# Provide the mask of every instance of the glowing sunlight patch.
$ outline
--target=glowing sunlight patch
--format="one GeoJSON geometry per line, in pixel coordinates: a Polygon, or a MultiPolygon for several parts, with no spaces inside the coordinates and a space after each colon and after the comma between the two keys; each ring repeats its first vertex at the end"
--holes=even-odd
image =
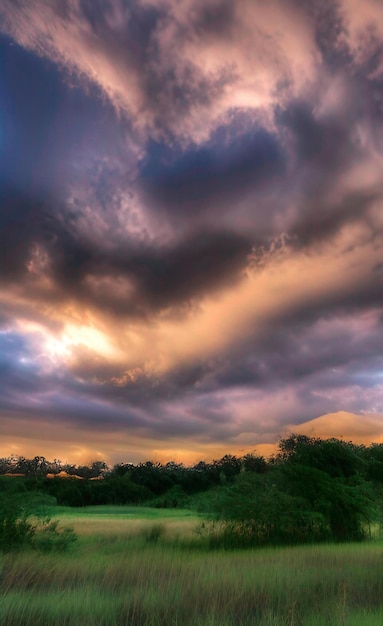
{"type": "Polygon", "coordinates": [[[44,347],[44,352],[55,362],[68,360],[76,349],[80,347],[84,347],[107,358],[116,358],[120,356],[119,352],[110,342],[106,335],[95,328],[88,326],[83,326],[77,327],[73,325],[67,325],[60,337],[52,336],[46,339],[44,347]]]}

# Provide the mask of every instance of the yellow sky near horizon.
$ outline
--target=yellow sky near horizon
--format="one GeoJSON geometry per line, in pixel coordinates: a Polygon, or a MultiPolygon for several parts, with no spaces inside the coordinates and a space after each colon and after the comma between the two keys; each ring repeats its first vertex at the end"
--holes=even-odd
{"type": "MultiPolygon", "coordinates": [[[[88,431],[80,432],[79,443],[74,444],[64,425],[62,429],[56,427],[51,429],[46,428],[43,436],[24,438],[21,434],[17,436],[3,436],[0,445],[0,456],[5,457],[12,454],[32,458],[37,455],[44,456],[50,461],[57,457],[63,462],[77,464],[86,464],[96,460],[104,460],[110,465],[121,462],[141,462],[149,460],[165,463],[171,461],[192,465],[202,460],[206,462],[221,458],[226,454],[241,456],[249,453],[269,457],[277,451],[278,440],[247,445],[233,442],[229,444],[192,441],[188,444],[187,440],[159,441],[128,436],[114,435],[110,433],[95,433],[91,438],[88,431]]],[[[321,416],[300,424],[289,424],[281,430],[280,437],[287,437],[293,433],[322,438],[337,438],[359,444],[383,443],[383,414],[359,415],[340,411],[321,416]]]]}

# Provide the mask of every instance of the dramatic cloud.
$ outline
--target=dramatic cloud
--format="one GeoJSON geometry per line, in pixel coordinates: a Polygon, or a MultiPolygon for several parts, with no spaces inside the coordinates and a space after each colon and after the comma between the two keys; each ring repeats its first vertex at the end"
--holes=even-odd
{"type": "Polygon", "coordinates": [[[274,0],[266,5],[245,0],[234,4],[224,1],[149,2],[145,0],[129,3],[119,0],[102,3],[89,0],[69,0],[52,4],[46,0],[19,2],[4,0],[2,10],[5,30],[23,46],[51,59],[69,70],[96,84],[118,110],[126,112],[137,130],[161,136],[168,132],[182,139],[191,139],[198,142],[207,139],[212,129],[227,119],[233,109],[256,111],[278,102],[283,94],[299,94],[305,90],[320,61],[311,24],[305,15],[290,3],[274,0]]]}
{"type": "Polygon", "coordinates": [[[383,439],[383,130],[383,10],[379,1],[303,1],[149,0],[59,0],[0,0],[0,285],[1,455],[15,452],[81,459],[133,460],[152,457],[190,460],[255,449],[270,451],[279,434],[293,430],[326,436],[341,435],[362,441],[383,439]]]}

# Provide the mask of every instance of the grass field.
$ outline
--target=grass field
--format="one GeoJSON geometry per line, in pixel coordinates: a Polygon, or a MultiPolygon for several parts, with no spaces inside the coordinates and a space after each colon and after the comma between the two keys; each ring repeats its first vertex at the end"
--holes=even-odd
{"type": "Polygon", "coordinates": [[[376,540],[359,544],[329,545],[228,551],[208,550],[203,538],[194,531],[200,521],[188,511],[102,506],[79,510],[60,508],[58,515],[62,524],[74,527],[79,536],[78,542],[66,553],[42,554],[30,551],[0,556],[0,626],[79,626],[83,625],[170,626],[235,626],[239,625],[280,626],[383,626],[383,543],[376,540]]]}

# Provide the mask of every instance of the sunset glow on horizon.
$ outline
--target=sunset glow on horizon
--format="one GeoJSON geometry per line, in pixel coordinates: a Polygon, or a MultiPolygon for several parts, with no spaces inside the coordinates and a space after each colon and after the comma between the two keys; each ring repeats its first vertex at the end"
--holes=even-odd
{"type": "Polygon", "coordinates": [[[374,0],[253,1],[199,0],[61,0],[0,0],[0,455],[43,456],[81,463],[99,459],[109,462],[155,460],[193,463],[230,454],[272,454],[279,437],[292,432],[324,437],[340,437],[360,443],[383,442],[383,6],[374,0]]]}

